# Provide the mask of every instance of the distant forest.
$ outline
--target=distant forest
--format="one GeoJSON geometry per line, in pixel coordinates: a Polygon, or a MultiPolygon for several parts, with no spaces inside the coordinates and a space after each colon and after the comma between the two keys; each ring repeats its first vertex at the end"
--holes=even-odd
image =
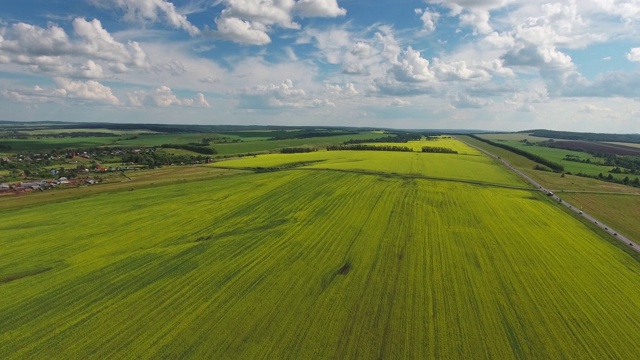
{"type": "Polygon", "coordinates": [[[521,133],[530,133],[532,136],[548,138],[572,140],[597,141],[617,142],[640,143],[640,134],[613,134],[595,133],[573,132],[546,130],[539,130],[524,131],[521,133]]]}

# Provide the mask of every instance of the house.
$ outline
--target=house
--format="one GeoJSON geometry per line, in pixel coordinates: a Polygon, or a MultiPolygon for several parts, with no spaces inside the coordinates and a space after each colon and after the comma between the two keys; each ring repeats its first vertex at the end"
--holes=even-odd
{"type": "Polygon", "coordinates": [[[11,191],[11,189],[10,185],[6,184],[0,184],[0,193],[3,193],[11,191]]]}
{"type": "Polygon", "coordinates": [[[61,177],[57,180],[59,184],[69,184],[69,180],[65,177],[61,177]]]}

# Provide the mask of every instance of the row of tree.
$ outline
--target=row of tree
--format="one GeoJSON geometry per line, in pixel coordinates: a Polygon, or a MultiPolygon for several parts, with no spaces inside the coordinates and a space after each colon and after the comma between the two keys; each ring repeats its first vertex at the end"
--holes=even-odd
{"type": "Polygon", "coordinates": [[[414,151],[410,148],[405,146],[380,145],[374,145],[356,144],[354,145],[335,145],[327,146],[327,151],[346,150],[351,150],[374,151],[389,151],[406,152],[410,152],[414,151]]]}
{"type": "Polygon", "coordinates": [[[315,152],[319,150],[317,148],[303,147],[290,147],[286,148],[282,148],[280,152],[283,154],[302,153],[304,153],[315,152]]]}
{"type": "Polygon", "coordinates": [[[383,137],[375,139],[352,139],[342,143],[346,145],[352,144],[371,143],[406,143],[410,141],[422,140],[422,135],[418,133],[396,133],[395,135],[383,137]]]}
{"type": "Polygon", "coordinates": [[[578,172],[576,176],[592,178],[598,179],[609,182],[621,184],[636,187],[640,187],[640,178],[636,177],[632,180],[627,176],[623,179],[615,178],[610,172],[606,177],[603,173],[599,173],[597,176],[595,175],[578,172]]]}
{"type": "Polygon", "coordinates": [[[437,147],[423,146],[422,148],[422,152],[429,153],[444,153],[457,154],[458,152],[452,149],[444,147],[437,147]]]}

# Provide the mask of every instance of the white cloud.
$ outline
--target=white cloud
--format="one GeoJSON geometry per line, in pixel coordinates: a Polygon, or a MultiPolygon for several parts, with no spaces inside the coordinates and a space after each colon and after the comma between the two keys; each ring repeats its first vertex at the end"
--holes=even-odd
{"type": "Polygon", "coordinates": [[[578,111],[586,113],[607,112],[611,112],[612,110],[611,108],[607,107],[602,107],[591,104],[585,103],[586,104],[581,104],[578,110],[578,111]]]}
{"type": "Polygon", "coordinates": [[[398,98],[394,98],[389,105],[397,107],[402,107],[411,105],[411,102],[398,98]]]}
{"type": "Polygon", "coordinates": [[[416,14],[420,15],[420,19],[423,24],[422,30],[427,33],[431,33],[436,30],[436,25],[440,15],[437,11],[434,11],[427,8],[426,10],[419,9],[415,9],[416,14]]]}
{"type": "Polygon", "coordinates": [[[325,84],[326,89],[332,96],[345,98],[352,97],[359,94],[355,87],[353,83],[347,83],[343,86],[335,84],[325,84]]]}
{"type": "Polygon", "coordinates": [[[635,62],[640,62],[640,47],[636,47],[638,48],[633,48],[626,54],[626,58],[630,61],[635,62]]]}
{"type": "Polygon", "coordinates": [[[174,4],[171,2],[163,0],[89,0],[95,5],[100,7],[119,8],[124,12],[124,20],[135,23],[145,21],[159,22],[161,18],[170,26],[179,29],[185,30],[192,36],[200,33],[199,29],[188,21],[185,15],[178,13],[174,4]]]}
{"type": "Polygon", "coordinates": [[[445,63],[436,58],[433,63],[432,69],[439,80],[444,81],[469,80],[486,80],[490,78],[489,74],[486,70],[480,69],[470,69],[465,61],[458,61],[447,63],[445,63]]]}
{"type": "Polygon", "coordinates": [[[145,106],[143,105],[158,107],[182,106],[211,107],[202,93],[198,93],[194,99],[182,98],[178,98],[168,86],[160,86],[152,92],[140,91],[131,92],[127,94],[129,106],[145,106]]]}
{"type": "MultiPolygon", "coordinates": [[[[313,43],[327,62],[331,64],[341,64],[345,59],[349,50],[354,46],[351,38],[351,34],[345,28],[337,27],[332,27],[325,30],[321,30],[314,28],[306,28],[297,41],[298,44],[313,43]]],[[[354,51],[365,51],[366,44],[362,44],[358,45],[356,42],[356,46],[360,46],[363,47],[354,51]]]]}
{"type": "Polygon", "coordinates": [[[338,6],[337,0],[298,0],[293,7],[293,11],[300,16],[305,17],[337,17],[346,15],[347,11],[345,9],[338,6]]]}
{"type": "Polygon", "coordinates": [[[472,27],[476,33],[487,34],[493,31],[490,21],[490,11],[504,7],[515,0],[427,0],[429,3],[441,5],[450,10],[449,16],[459,16],[460,25],[472,27]]]}
{"type": "Polygon", "coordinates": [[[76,38],[70,38],[61,27],[54,25],[44,28],[24,23],[17,23],[7,28],[0,29],[2,36],[0,43],[0,55],[4,58],[6,63],[12,63],[28,67],[29,71],[37,73],[46,73],[60,77],[101,78],[107,76],[105,69],[118,73],[129,71],[137,68],[147,69],[149,65],[145,53],[137,42],[130,42],[126,45],[116,41],[102,26],[99,20],[86,21],[82,18],[75,18],[72,24],[76,38]]]}
{"type": "Polygon", "coordinates": [[[429,61],[425,59],[421,56],[420,52],[408,47],[407,50],[403,51],[399,59],[394,65],[391,72],[395,75],[395,79],[401,82],[424,82],[434,80],[435,76],[433,72],[429,67],[429,61]]]}
{"type": "Polygon", "coordinates": [[[219,17],[215,19],[217,30],[212,35],[241,44],[252,45],[264,45],[271,42],[269,33],[274,26],[286,29],[300,29],[300,25],[293,20],[293,16],[310,17],[335,17],[345,15],[347,11],[339,7],[336,0],[221,0],[226,7],[221,12],[219,17]]]}
{"type": "MultiPolygon", "coordinates": [[[[238,106],[244,109],[260,109],[264,110],[269,109],[288,108],[292,109],[309,108],[329,106],[335,106],[335,104],[327,99],[322,99],[311,96],[304,90],[295,87],[292,80],[286,78],[282,83],[278,84],[260,85],[245,89],[237,93],[240,99],[238,106]]],[[[341,92],[346,89],[338,86],[341,92]]],[[[330,85],[327,89],[332,89],[330,85]]],[[[333,87],[334,91],[337,88],[333,87]]]]}
{"type": "Polygon", "coordinates": [[[343,68],[342,72],[346,74],[355,75],[369,75],[370,71],[369,67],[375,63],[374,55],[378,53],[371,44],[361,41],[357,41],[352,45],[350,50],[344,54],[343,68]]]}
{"type": "Polygon", "coordinates": [[[213,34],[223,39],[229,40],[240,44],[251,45],[265,45],[271,42],[271,39],[267,33],[265,27],[260,23],[245,21],[238,18],[230,17],[225,17],[221,18],[217,18],[215,21],[218,31],[213,34]]]}
{"type": "Polygon", "coordinates": [[[13,101],[28,103],[38,103],[61,102],[66,99],[94,103],[103,103],[111,105],[118,105],[119,101],[110,88],[94,80],[84,81],[75,81],[63,78],[55,78],[55,82],[58,88],[46,89],[37,85],[31,88],[25,89],[12,89],[3,91],[3,95],[13,101]]]}
{"type": "Polygon", "coordinates": [[[120,102],[113,94],[110,88],[94,80],[84,81],[74,81],[62,78],[57,78],[55,81],[59,88],[59,90],[63,90],[67,98],[70,98],[86,100],[93,100],[110,104],[116,105],[120,102]]]}
{"type": "Polygon", "coordinates": [[[472,108],[481,108],[492,104],[492,101],[476,97],[473,97],[463,93],[459,92],[449,98],[452,106],[457,109],[472,108]]]}

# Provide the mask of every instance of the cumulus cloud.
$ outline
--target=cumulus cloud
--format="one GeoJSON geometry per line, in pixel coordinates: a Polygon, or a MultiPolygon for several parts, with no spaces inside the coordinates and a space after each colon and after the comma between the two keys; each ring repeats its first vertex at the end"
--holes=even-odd
{"type": "Polygon", "coordinates": [[[214,34],[223,39],[232,41],[239,44],[252,45],[265,45],[271,42],[271,39],[267,33],[265,26],[260,23],[256,22],[245,21],[238,18],[228,17],[218,18],[215,21],[218,31],[214,34]]]}
{"type": "Polygon", "coordinates": [[[433,32],[436,28],[436,24],[440,16],[440,14],[436,11],[430,10],[428,8],[424,10],[420,9],[415,9],[416,14],[420,15],[420,19],[423,24],[422,30],[427,33],[433,32]]]}
{"type": "Polygon", "coordinates": [[[84,81],[75,81],[64,78],[56,78],[55,81],[57,88],[49,89],[45,89],[39,86],[35,86],[29,89],[19,89],[5,90],[3,93],[4,96],[14,101],[29,103],[42,103],[60,101],[66,99],[114,105],[118,105],[119,101],[110,88],[94,80],[84,81]]]}
{"type": "Polygon", "coordinates": [[[486,80],[491,77],[487,71],[483,69],[470,69],[465,61],[456,61],[448,63],[443,62],[436,58],[434,61],[432,68],[437,78],[442,81],[478,80],[486,80]]]}
{"type": "MultiPolygon", "coordinates": [[[[260,85],[244,89],[237,94],[240,99],[239,107],[246,109],[262,109],[289,108],[307,108],[327,106],[335,106],[332,102],[326,99],[315,98],[308,95],[306,91],[295,87],[292,80],[288,79],[279,84],[260,85]]],[[[341,91],[344,89],[340,87],[341,91]]]]}
{"type": "Polygon", "coordinates": [[[508,99],[504,101],[505,104],[511,106],[518,111],[525,112],[533,112],[535,109],[532,104],[539,103],[545,103],[549,101],[549,95],[546,87],[540,86],[536,86],[526,91],[516,92],[508,99]]]}
{"type": "Polygon", "coordinates": [[[347,83],[342,86],[335,84],[325,84],[325,88],[332,96],[337,97],[352,97],[359,94],[355,87],[353,83],[347,83]]]}
{"type": "Polygon", "coordinates": [[[30,71],[38,73],[47,73],[58,77],[101,78],[106,76],[105,69],[117,73],[125,72],[137,68],[148,68],[149,64],[145,53],[137,42],[130,41],[126,44],[115,41],[111,35],[103,28],[101,22],[96,19],[89,21],[82,18],[75,18],[72,23],[75,37],[71,37],[60,27],[56,25],[51,25],[47,28],[42,28],[34,25],[23,23],[16,23],[9,27],[0,29],[2,36],[0,40],[0,54],[7,62],[26,66],[30,71]]]}
{"type": "Polygon", "coordinates": [[[377,52],[371,44],[361,41],[357,41],[351,45],[349,51],[344,54],[344,58],[342,72],[351,75],[363,75],[365,76],[370,74],[370,70],[369,68],[376,60],[372,58],[377,52]]]}
{"type": "Polygon", "coordinates": [[[340,8],[336,0],[298,0],[293,7],[293,12],[298,15],[304,17],[332,17],[345,16],[347,11],[343,8],[340,8]]]}
{"type": "Polygon", "coordinates": [[[493,103],[491,100],[475,97],[470,96],[466,94],[458,92],[454,95],[450,97],[451,106],[458,109],[471,108],[481,108],[489,105],[493,103]]]}
{"type": "Polygon", "coordinates": [[[127,93],[128,101],[129,106],[147,106],[160,107],[181,106],[204,107],[210,107],[210,105],[205,98],[204,94],[200,93],[196,94],[196,97],[192,99],[186,98],[178,98],[168,86],[161,86],[150,92],[144,91],[138,91],[127,93]]]}
{"type": "Polygon", "coordinates": [[[403,100],[399,98],[394,98],[389,105],[397,107],[402,107],[411,105],[411,103],[409,101],[403,100]]]}
{"type": "Polygon", "coordinates": [[[630,61],[635,62],[640,62],[640,47],[636,47],[638,48],[633,48],[626,54],[626,58],[630,61]]]}
{"type": "Polygon", "coordinates": [[[94,5],[105,8],[115,8],[123,11],[125,20],[131,22],[140,22],[145,21],[158,22],[163,21],[171,27],[187,31],[192,36],[200,33],[199,29],[188,21],[185,15],[179,13],[173,3],[165,0],[90,0],[94,5]]]}
{"type": "Polygon", "coordinates": [[[336,0],[221,0],[226,7],[221,12],[219,17],[215,19],[217,30],[212,35],[241,44],[250,45],[264,45],[272,42],[269,33],[274,26],[286,29],[300,29],[300,25],[292,19],[296,16],[305,17],[334,17],[346,15],[346,10],[339,7],[336,0]]]}
{"type": "Polygon", "coordinates": [[[93,100],[116,105],[120,102],[113,94],[110,88],[94,80],[84,81],[74,81],[62,78],[54,79],[60,90],[63,90],[66,95],[66,97],[71,98],[87,100],[93,100]]]}
{"type": "Polygon", "coordinates": [[[515,0],[432,0],[428,0],[429,3],[440,5],[450,10],[449,16],[457,16],[461,25],[473,28],[475,32],[482,34],[487,34],[493,31],[490,21],[490,11],[504,7],[515,0]]]}
{"type": "Polygon", "coordinates": [[[429,61],[423,58],[420,52],[415,50],[412,47],[408,47],[405,51],[402,52],[397,62],[393,65],[392,72],[395,75],[395,79],[401,82],[424,82],[432,80],[436,77],[433,72],[429,67],[429,61]]]}

